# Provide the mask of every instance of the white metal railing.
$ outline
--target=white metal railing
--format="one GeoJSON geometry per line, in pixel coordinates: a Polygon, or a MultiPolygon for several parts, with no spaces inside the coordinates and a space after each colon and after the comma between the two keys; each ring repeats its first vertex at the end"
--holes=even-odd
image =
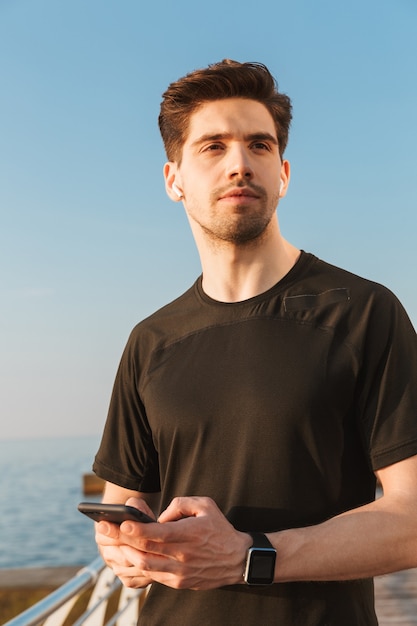
{"type": "Polygon", "coordinates": [[[88,602],[88,606],[81,616],[74,622],[72,626],[114,626],[136,626],[140,608],[140,597],[146,593],[146,589],[129,589],[123,586],[111,569],[107,567],[101,557],[97,557],[92,563],[79,571],[75,576],[42,600],[6,623],[2,626],[37,626],[41,624],[45,626],[62,626],[79,597],[85,591],[94,587],[88,602]],[[121,588],[117,609],[109,620],[104,622],[109,599],[121,588]]]}

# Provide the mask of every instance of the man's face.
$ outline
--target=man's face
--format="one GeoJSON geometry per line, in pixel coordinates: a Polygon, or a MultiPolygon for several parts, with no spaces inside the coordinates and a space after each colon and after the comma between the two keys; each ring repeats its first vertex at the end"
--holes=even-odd
{"type": "Polygon", "coordinates": [[[188,135],[184,143],[181,164],[167,164],[165,171],[168,193],[174,180],[182,192],[184,204],[193,230],[215,241],[231,242],[240,245],[257,239],[268,227],[274,214],[280,195],[280,180],[284,182],[283,196],[288,178],[289,170],[287,162],[281,163],[275,126],[271,115],[264,105],[254,100],[238,98],[233,98],[204,103],[191,115],[188,135]]]}

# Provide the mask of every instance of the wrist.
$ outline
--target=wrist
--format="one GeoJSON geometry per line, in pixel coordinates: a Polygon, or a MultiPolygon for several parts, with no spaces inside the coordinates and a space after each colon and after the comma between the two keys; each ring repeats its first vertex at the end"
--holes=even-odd
{"type": "Polygon", "coordinates": [[[239,561],[235,573],[235,579],[232,584],[245,584],[244,575],[248,551],[253,544],[253,540],[250,534],[247,532],[238,531],[241,538],[241,544],[236,552],[239,556],[239,561]]]}
{"type": "Polygon", "coordinates": [[[245,566],[243,577],[244,581],[247,585],[271,585],[274,581],[276,556],[276,550],[272,545],[266,535],[262,533],[255,532],[253,533],[248,533],[252,540],[252,544],[247,551],[245,566]]]}

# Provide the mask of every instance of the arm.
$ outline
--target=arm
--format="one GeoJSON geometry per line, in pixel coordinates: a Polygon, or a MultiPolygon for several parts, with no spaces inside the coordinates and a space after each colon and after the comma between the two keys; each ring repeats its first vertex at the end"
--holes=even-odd
{"type": "Polygon", "coordinates": [[[343,580],[370,577],[417,566],[417,455],[376,472],[385,493],[381,498],[365,506],[344,513],[316,526],[267,534],[277,551],[277,562],[275,576],[276,582],[310,580],[310,581],[343,580]]]}
{"type": "MultiPolygon", "coordinates": [[[[363,578],[417,566],[417,455],[377,472],[385,494],[377,501],[337,516],[317,526],[268,533],[268,538],[277,550],[275,582],[341,580],[363,578]]],[[[250,535],[235,530],[209,498],[174,498],[158,520],[160,524],[143,524],[127,522],[121,525],[117,535],[110,533],[101,540],[111,543],[117,542],[128,566],[119,561],[113,569],[126,586],[141,586],[145,578],[176,588],[207,589],[242,582],[246,552],[252,543],[250,535]]],[[[137,506],[137,500],[128,503],[137,506]]]]}

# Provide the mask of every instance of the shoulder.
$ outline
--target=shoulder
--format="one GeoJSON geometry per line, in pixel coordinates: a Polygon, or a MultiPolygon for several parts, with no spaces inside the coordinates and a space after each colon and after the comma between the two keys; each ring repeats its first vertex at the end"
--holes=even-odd
{"type": "Polygon", "coordinates": [[[394,293],[383,285],[321,260],[310,254],[304,253],[303,271],[298,275],[298,279],[287,292],[284,304],[287,314],[300,321],[309,322],[322,327],[332,328],[355,345],[362,345],[367,337],[374,337],[376,342],[383,340],[390,341],[399,333],[415,344],[416,336],[410,320],[404,308],[394,293]]]}
{"type": "Polygon", "coordinates": [[[139,348],[142,353],[153,351],[159,347],[164,347],[168,343],[176,341],[189,332],[191,327],[195,324],[199,316],[198,313],[201,308],[201,303],[198,297],[198,279],[189,289],[177,298],[154,312],[149,316],[140,321],[131,332],[127,343],[126,350],[132,352],[136,352],[139,348]]]}
{"type": "Polygon", "coordinates": [[[350,299],[359,304],[370,303],[392,305],[393,307],[402,306],[394,293],[388,288],[380,283],[374,281],[324,261],[314,256],[309,254],[310,262],[308,274],[310,279],[316,288],[331,289],[343,288],[348,290],[350,299]]]}

